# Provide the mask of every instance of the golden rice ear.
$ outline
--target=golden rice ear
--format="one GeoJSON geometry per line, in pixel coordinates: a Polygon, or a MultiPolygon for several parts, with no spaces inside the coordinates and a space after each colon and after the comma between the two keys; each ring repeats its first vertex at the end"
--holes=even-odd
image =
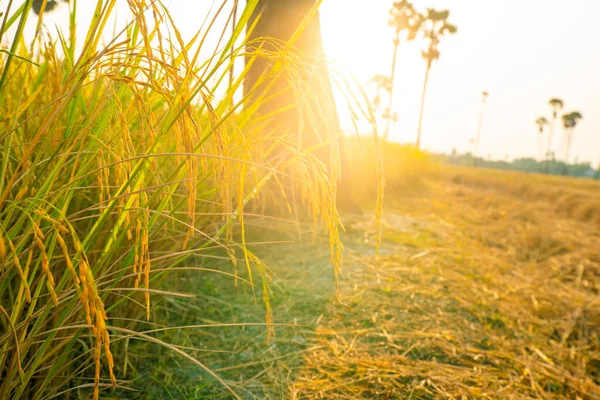
{"type": "Polygon", "coordinates": [[[6,254],[6,248],[5,244],[4,239],[2,236],[2,234],[0,231],[0,261],[3,260],[6,254]]]}

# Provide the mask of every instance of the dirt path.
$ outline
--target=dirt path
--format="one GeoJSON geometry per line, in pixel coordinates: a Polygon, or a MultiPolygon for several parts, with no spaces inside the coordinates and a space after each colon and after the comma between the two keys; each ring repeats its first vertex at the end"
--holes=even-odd
{"type": "Polygon", "coordinates": [[[346,306],[329,304],[308,339],[316,349],[307,353],[290,389],[293,398],[369,399],[374,398],[591,398],[599,397],[600,345],[598,338],[600,323],[600,233],[593,224],[588,225],[552,214],[550,205],[539,202],[531,204],[505,194],[446,182],[435,182],[426,193],[412,197],[387,195],[384,242],[381,255],[377,261],[361,233],[370,228],[369,217],[349,220],[350,232],[346,241],[346,276],[341,289],[346,306]]]}

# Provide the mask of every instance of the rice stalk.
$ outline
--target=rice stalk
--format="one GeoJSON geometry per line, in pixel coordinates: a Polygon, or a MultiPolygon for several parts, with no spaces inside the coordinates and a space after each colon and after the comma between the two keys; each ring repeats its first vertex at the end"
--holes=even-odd
{"type": "MultiPolygon", "coordinates": [[[[124,386],[117,378],[127,372],[119,360],[121,347],[115,348],[115,332],[129,334],[176,352],[206,371],[226,388],[230,386],[200,362],[175,345],[136,331],[143,320],[157,321],[153,305],[166,297],[179,296],[177,281],[169,281],[177,270],[210,272],[191,264],[197,253],[222,251],[228,260],[216,273],[230,277],[233,284],[248,285],[262,295],[268,339],[276,333],[270,301],[270,270],[253,252],[246,235],[249,227],[243,217],[254,214],[281,218],[281,212],[291,215],[296,196],[318,228],[328,231],[332,263],[336,279],[341,274],[343,250],[339,231],[342,227],[336,204],[337,182],[340,176],[340,152],[334,132],[324,132],[321,142],[309,147],[301,146],[303,132],[285,132],[265,123],[271,116],[254,116],[256,102],[269,100],[266,95],[248,106],[248,96],[234,102],[234,92],[242,86],[247,66],[221,97],[233,59],[242,57],[271,59],[278,67],[261,78],[266,87],[281,72],[294,79],[302,115],[310,122],[321,112],[315,105],[315,96],[299,79],[298,71],[305,67],[293,53],[291,44],[279,43],[275,50],[253,49],[238,45],[257,0],[247,2],[232,38],[219,31],[217,17],[227,12],[223,0],[195,35],[187,42],[175,26],[167,8],[158,1],[130,0],[131,22],[102,47],[116,5],[114,0],[96,2],[93,18],[80,46],[75,32],[77,1],[71,1],[69,33],[51,41],[51,34],[37,34],[34,43],[24,44],[23,32],[33,0],[29,1],[2,19],[1,36],[18,23],[10,48],[0,54],[0,151],[0,299],[4,317],[0,319],[0,398],[51,398],[73,390],[80,395],[98,398],[107,387],[124,386]],[[236,250],[243,252],[247,271],[237,271],[236,250]],[[208,56],[201,52],[209,45],[209,33],[219,38],[208,56]],[[329,155],[328,165],[315,154],[324,149],[329,155]],[[260,278],[260,284],[254,282],[254,273],[260,278]]],[[[360,104],[360,95],[347,94],[360,104]]],[[[42,28],[43,12],[36,25],[42,28]]]]}

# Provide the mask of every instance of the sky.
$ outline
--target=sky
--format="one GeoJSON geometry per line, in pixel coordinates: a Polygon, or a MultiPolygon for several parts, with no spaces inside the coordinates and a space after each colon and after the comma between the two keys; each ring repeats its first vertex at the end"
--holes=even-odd
{"type": "MultiPolygon", "coordinates": [[[[565,111],[578,110],[584,117],[575,130],[571,159],[590,161],[596,166],[600,158],[600,79],[596,76],[600,71],[600,42],[597,30],[597,17],[600,13],[600,1],[584,0],[502,0],[412,0],[419,11],[431,7],[451,10],[449,21],[458,27],[457,34],[442,38],[440,59],[432,66],[427,94],[421,144],[425,149],[438,152],[449,152],[453,149],[463,152],[470,149],[469,139],[475,137],[481,102],[481,91],[488,91],[490,95],[484,109],[480,154],[497,159],[539,156],[538,132],[534,122],[540,115],[550,118],[550,109],[547,103],[551,97],[561,97],[565,102],[565,111]]],[[[321,11],[323,41],[327,55],[366,85],[375,74],[389,75],[393,50],[391,29],[387,25],[388,11],[393,0],[324,0],[321,11]]],[[[393,110],[399,114],[399,120],[391,129],[390,140],[401,142],[415,142],[421,93],[426,65],[419,52],[426,46],[421,40],[400,44],[393,110]]],[[[184,38],[191,38],[211,6],[221,2],[217,0],[164,0],[184,38]]],[[[45,22],[49,32],[68,25],[68,5],[62,4],[45,22]]],[[[84,31],[96,1],[78,0],[79,29],[84,31]]],[[[559,159],[565,156],[561,147],[562,127],[557,123],[553,147],[559,159]]],[[[124,21],[128,15],[126,0],[117,0],[119,20],[124,21]]],[[[7,0],[0,0],[0,10],[4,10],[7,0]]]]}
{"type": "MultiPolygon", "coordinates": [[[[539,153],[537,130],[534,121],[540,116],[550,117],[550,109],[546,102],[552,97],[561,97],[565,102],[565,111],[579,110],[584,118],[575,129],[571,161],[576,157],[596,164],[600,156],[600,38],[597,28],[597,17],[600,12],[600,1],[580,0],[561,1],[557,0],[414,0],[413,4],[421,11],[429,7],[451,10],[449,21],[458,27],[457,34],[442,38],[440,59],[432,67],[427,95],[422,136],[423,147],[433,151],[470,150],[469,139],[475,137],[481,101],[481,91],[488,91],[490,95],[485,106],[480,147],[480,154],[497,159],[531,156],[536,157],[539,153]]],[[[327,53],[342,64],[349,65],[360,81],[366,82],[375,74],[390,74],[393,47],[391,30],[386,23],[391,0],[325,0],[322,10],[323,36],[327,53]]],[[[394,109],[400,116],[390,135],[390,139],[403,142],[415,142],[420,98],[425,72],[425,63],[419,54],[426,44],[418,41],[400,44],[394,109]]],[[[565,155],[557,148],[561,144],[562,128],[557,125],[554,141],[558,157],[565,155]]]]}

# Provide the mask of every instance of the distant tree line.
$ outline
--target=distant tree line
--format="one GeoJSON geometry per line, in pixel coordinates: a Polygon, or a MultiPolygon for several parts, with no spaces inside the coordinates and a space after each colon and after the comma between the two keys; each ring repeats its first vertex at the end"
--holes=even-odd
{"type": "Polygon", "coordinates": [[[576,177],[583,177],[587,178],[600,179],[600,168],[597,170],[592,167],[590,162],[577,162],[570,164],[565,164],[565,162],[556,160],[546,160],[540,161],[533,158],[517,158],[512,161],[500,160],[487,160],[483,158],[475,156],[471,153],[460,154],[453,151],[452,154],[433,154],[434,158],[443,164],[459,165],[464,166],[473,166],[503,170],[510,170],[537,173],[548,173],[554,175],[564,175],[576,177]]]}

